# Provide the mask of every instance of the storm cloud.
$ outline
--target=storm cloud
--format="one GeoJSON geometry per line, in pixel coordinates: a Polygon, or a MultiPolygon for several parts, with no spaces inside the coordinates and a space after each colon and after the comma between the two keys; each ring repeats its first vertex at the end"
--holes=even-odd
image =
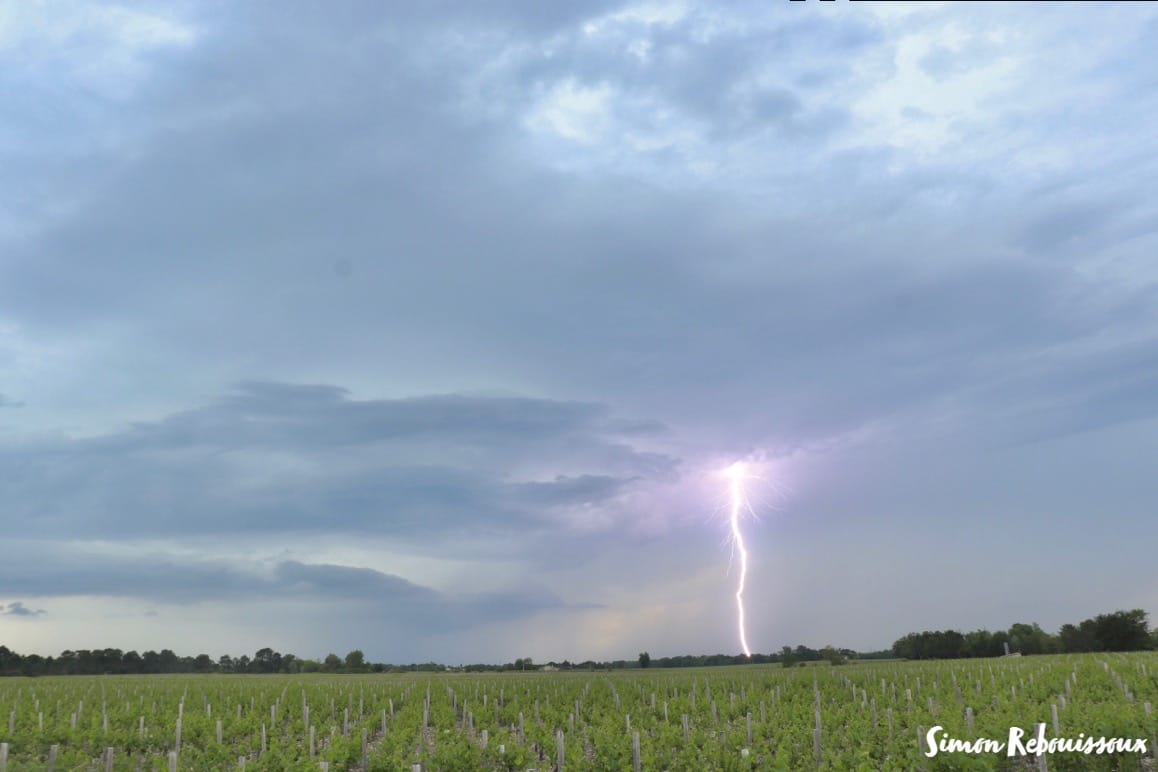
{"type": "Polygon", "coordinates": [[[17,617],[31,598],[52,612],[13,632],[12,648],[139,647],[195,629],[199,646],[232,653],[226,620],[250,618],[254,637],[280,648],[363,648],[371,658],[583,658],[733,649],[719,469],[741,457],[761,467],[760,520],[752,522],[752,642],[768,652],[786,644],[884,646],[911,629],[1065,623],[1123,606],[1158,610],[1158,587],[1144,569],[1157,527],[1138,502],[1158,498],[1150,470],[1158,408],[1158,216],[1151,205],[1155,104],[1149,82],[1158,17],[1142,4],[1092,14],[1072,7],[856,4],[435,2],[412,6],[51,2],[0,12],[0,330],[0,601],[17,617]],[[402,620],[407,642],[380,637],[383,619],[402,620]],[[94,640],[65,640],[83,614],[94,640]],[[1054,599],[1027,606],[1048,574],[1054,599]],[[1110,577],[1097,592],[1082,579],[1094,572],[1110,577]],[[980,548],[984,540],[1044,549],[980,548]]]}

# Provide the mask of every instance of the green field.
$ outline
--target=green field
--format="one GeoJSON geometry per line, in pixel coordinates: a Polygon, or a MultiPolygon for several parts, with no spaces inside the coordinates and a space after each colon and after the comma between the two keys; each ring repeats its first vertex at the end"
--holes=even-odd
{"type": "Polygon", "coordinates": [[[1158,732],[1158,653],[1071,655],[910,663],[897,661],[787,669],[779,666],[478,674],[115,676],[0,679],[0,742],[5,743],[7,770],[170,770],[260,770],[411,770],[416,763],[428,770],[548,770],[562,765],[567,770],[631,770],[636,762],[644,770],[758,769],[1037,769],[1039,760],[996,753],[923,755],[920,739],[937,724],[952,738],[1007,740],[1011,727],[1023,728],[1028,741],[1036,723],[1045,723],[1045,736],[1146,738],[1147,751],[1102,755],[1055,753],[1044,757],[1049,769],[1154,769],[1154,740],[1158,732]]]}

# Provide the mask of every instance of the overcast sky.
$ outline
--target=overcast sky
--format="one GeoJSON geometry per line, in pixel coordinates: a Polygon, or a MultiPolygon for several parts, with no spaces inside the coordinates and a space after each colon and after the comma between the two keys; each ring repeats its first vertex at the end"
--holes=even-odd
{"type": "Polygon", "coordinates": [[[797,644],[882,649],[909,630],[1063,624],[1124,607],[1158,613],[1158,208],[1158,8],[1152,4],[450,2],[0,2],[0,642],[24,653],[98,647],[241,655],[265,646],[311,658],[361,647],[371,661],[575,660],[740,651],[733,600],[738,574],[726,522],[727,464],[750,462],[748,639],[756,652],[797,644]]]}

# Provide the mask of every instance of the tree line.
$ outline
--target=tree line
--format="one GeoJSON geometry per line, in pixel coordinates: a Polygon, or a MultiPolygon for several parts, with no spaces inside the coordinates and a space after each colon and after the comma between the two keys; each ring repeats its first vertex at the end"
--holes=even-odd
{"type": "MultiPolygon", "coordinates": [[[[644,667],[671,668],[751,664],[780,664],[786,667],[825,661],[836,666],[848,661],[897,657],[905,659],[943,659],[1002,656],[1008,643],[1010,652],[1024,654],[1069,653],[1158,649],[1158,630],[1150,631],[1145,610],[1137,609],[1099,615],[1079,623],[1063,625],[1056,635],[1047,633],[1038,624],[1016,623],[1006,631],[977,630],[966,634],[955,630],[912,632],[897,640],[889,651],[863,652],[829,646],[817,650],[803,645],[782,647],[777,653],[686,655],[654,658],[643,651],[636,660],[584,661],[579,663],[550,661],[545,666],[557,670],[606,670],[644,667]]],[[[0,676],[37,676],[60,675],[233,673],[240,674],[355,673],[531,671],[540,668],[529,657],[502,664],[476,664],[451,667],[436,662],[414,663],[406,665],[367,662],[362,650],[354,650],[342,657],[332,653],[318,661],[262,647],[252,657],[224,655],[215,660],[207,654],[180,656],[168,649],[140,653],[112,648],[89,650],[66,650],[58,656],[21,655],[0,644],[0,676]]]]}
{"type": "Polygon", "coordinates": [[[1146,611],[1139,609],[1097,615],[1076,624],[1064,624],[1055,635],[1044,631],[1038,624],[1016,623],[1006,631],[977,630],[967,633],[951,630],[910,633],[894,642],[892,652],[897,657],[907,659],[947,659],[1003,656],[1008,645],[1009,653],[1032,654],[1136,651],[1158,648],[1158,630],[1150,631],[1146,611]]]}
{"type": "MultiPolygon", "coordinates": [[[[344,658],[332,653],[320,660],[307,659],[265,648],[258,650],[252,657],[224,655],[215,660],[207,654],[180,656],[168,649],[141,653],[113,648],[89,650],[66,650],[58,656],[21,655],[0,644],[0,676],[180,674],[232,673],[237,674],[359,673],[440,672],[444,671],[483,672],[531,671],[543,668],[528,657],[501,664],[480,663],[453,667],[433,662],[406,664],[369,663],[361,650],[350,651],[344,658]]],[[[866,659],[892,656],[889,651],[864,653],[828,646],[818,650],[799,644],[795,648],[784,646],[779,653],[746,655],[712,654],[652,658],[645,652],[636,660],[587,660],[574,663],[568,660],[546,662],[546,668],[554,670],[609,670],[652,666],[660,668],[701,667],[743,664],[782,664],[792,666],[801,663],[827,661],[838,665],[849,659],[866,659]]]]}
{"type": "Polygon", "coordinates": [[[56,657],[33,654],[21,655],[0,644],[0,676],[177,674],[216,673],[259,674],[327,672],[355,673],[382,672],[389,670],[444,670],[444,666],[435,664],[400,666],[367,663],[362,650],[351,651],[343,658],[331,653],[321,661],[280,653],[268,647],[258,650],[253,657],[224,655],[215,660],[208,655],[180,656],[168,649],[141,653],[113,648],[89,650],[66,650],[56,657]]]}

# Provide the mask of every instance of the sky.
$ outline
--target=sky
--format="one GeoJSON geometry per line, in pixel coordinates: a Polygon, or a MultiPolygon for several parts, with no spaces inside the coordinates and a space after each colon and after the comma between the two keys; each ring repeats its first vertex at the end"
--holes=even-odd
{"type": "Polygon", "coordinates": [[[740,652],[734,599],[740,568],[727,523],[728,465],[748,463],[746,638],[757,653],[797,644],[879,650],[911,630],[1059,626],[1118,609],[1143,608],[1158,622],[1158,261],[1158,134],[1158,8],[1152,4],[480,1],[455,3],[0,0],[0,642],[22,653],[106,647],[240,655],[265,647],[310,658],[360,648],[371,661],[508,662],[740,652]]]}

